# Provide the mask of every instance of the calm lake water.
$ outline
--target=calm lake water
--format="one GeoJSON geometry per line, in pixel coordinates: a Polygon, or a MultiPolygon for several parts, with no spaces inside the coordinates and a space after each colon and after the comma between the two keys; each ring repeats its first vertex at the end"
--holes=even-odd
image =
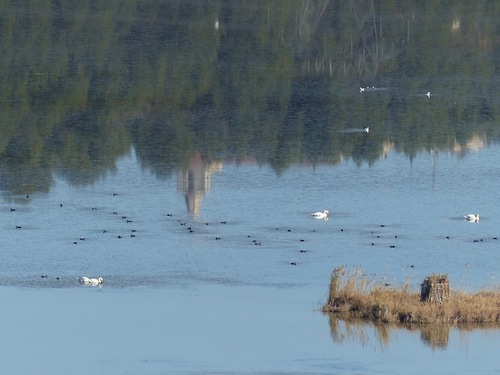
{"type": "Polygon", "coordinates": [[[162,182],[138,167],[134,153],[118,162],[116,172],[89,187],[73,187],[58,179],[50,193],[30,196],[29,203],[22,203],[22,197],[3,201],[0,215],[3,228],[1,298],[4,329],[0,345],[5,356],[1,366],[6,372],[205,373],[413,373],[430,372],[455,373],[465,371],[489,373],[500,367],[496,354],[500,340],[499,330],[450,330],[444,346],[432,345],[420,332],[388,327],[387,337],[381,337],[372,326],[338,324],[337,340],[332,338],[328,317],[319,312],[325,302],[330,273],[336,265],[357,266],[373,274],[374,280],[400,284],[407,282],[416,289],[424,277],[434,272],[447,272],[453,288],[471,290],[497,285],[498,243],[498,209],[494,203],[499,167],[486,161],[499,157],[500,148],[493,147],[459,158],[455,155],[421,155],[411,163],[396,152],[369,168],[348,162],[332,167],[295,166],[279,177],[268,168],[249,163],[238,166],[228,163],[210,176],[210,190],[205,192],[196,218],[189,214],[176,177],[162,182]],[[102,288],[83,288],[75,279],[81,275],[104,276],[105,282],[102,288]],[[332,212],[329,221],[312,219],[308,211],[327,208],[332,212]],[[479,224],[465,222],[460,215],[469,211],[483,214],[479,224]],[[483,175],[492,175],[477,187],[470,181],[481,180],[483,175]]]}
{"type": "Polygon", "coordinates": [[[336,320],[320,312],[327,297],[330,274],[338,266],[366,272],[371,280],[398,286],[408,283],[414,291],[431,273],[447,273],[453,290],[499,289],[500,146],[498,64],[498,6],[471,4],[394,7],[391,2],[267,1],[160,2],[151,4],[140,1],[80,3],[67,6],[48,1],[31,5],[3,4],[0,19],[2,45],[0,103],[0,302],[2,373],[233,374],[345,374],[500,373],[500,330],[491,328],[403,327],[336,320]],[[83,287],[76,279],[81,276],[104,277],[102,287],[83,287]],[[315,220],[309,213],[328,209],[329,220],[315,220]],[[466,222],[462,215],[479,213],[478,223],[466,222]]]}

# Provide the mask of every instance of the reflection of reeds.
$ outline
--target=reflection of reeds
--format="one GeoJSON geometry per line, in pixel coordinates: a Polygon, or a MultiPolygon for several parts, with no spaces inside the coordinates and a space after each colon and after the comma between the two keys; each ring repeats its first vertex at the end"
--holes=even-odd
{"type": "Polygon", "coordinates": [[[498,328],[498,325],[484,323],[480,325],[476,324],[462,324],[455,326],[446,323],[428,324],[382,323],[384,322],[343,316],[339,318],[338,314],[324,313],[328,315],[332,340],[336,343],[341,344],[348,340],[352,342],[358,341],[362,346],[367,346],[372,338],[376,339],[379,346],[382,348],[388,347],[391,337],[399,330],[406,330],[412,332],[420,332],[420,337],[421,341],[433,349],[445,349],[448,344],[451,329],[458,329],[463,336],[470,331],[479,329],[483,331],[498,328]]]}
{"type": "MultiPolygon", "coordinates": [[[[476,323],[484,324],[489,322],[500,326],[500,291],[483,291],[473,294],[451,291],[449,297],[439,303],[432,303],[421,300],[420,293],[410,291],[408,285],[398,288],[382,285],[366,278],[366,274],[359,270],[347,271],[343,268],[337,268],[332,273],[328,301],[323,307],[323,311],[336,314],[338,316],[350,318],[361,318],[384,322],[396,322],[408,324],[443,323],[459,324],[476,323]]],[[[440,341],[444,336],[436,340],[440,341]]]]}
{"type": "Polygon", "coordinates": [[[342,343],[347,339],[352,341],[357,340],[363,345],[367,344],[369,340],[370,334],[367,330],[367,328],[373,328],[375,335],[378,339],[380,346],[385,347],[388,345],[389,341],[391,326],[380,322],[366,322],[365,320],[355,319],[339,319],[332,314],[329,314],[329,323],[331,332],[331,336],[334,342],[338,343],[342,343]]]}
{"type": "Polygon", "coordinates": [[[450,328],[450,324],[427,324],[420,327],[422,341],[426,343],[433,348],[446,348],[448,343],[450,328]]]}

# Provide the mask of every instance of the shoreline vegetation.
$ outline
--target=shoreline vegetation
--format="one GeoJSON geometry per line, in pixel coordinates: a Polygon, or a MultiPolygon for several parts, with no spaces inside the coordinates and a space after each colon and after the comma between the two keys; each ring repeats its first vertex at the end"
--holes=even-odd
{"type": "Polygon", "coordinates": [[[494,290],[485,290],[475,293],[468,293],[450,290],[447,275],[431,275],[422,282],[420,293],[411,291],[407,283],[399,288],[369,280],[364,272],[358,269],[349,271],[342,267],[333,269],[330,282],[328,300],[322,309],[324,313],[329,313],[344,319],[360,318],[365,320],[388,323],[401,323],[409,325],[418,324],[422,325],[436,323],[458,325],[476,324],[500,326],[500,289],[494,290]]]}

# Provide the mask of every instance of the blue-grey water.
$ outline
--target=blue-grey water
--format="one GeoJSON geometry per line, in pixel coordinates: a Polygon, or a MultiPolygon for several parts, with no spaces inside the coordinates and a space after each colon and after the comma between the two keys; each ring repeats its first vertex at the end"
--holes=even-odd
{"type": "Polygon", "coordinates": [[[368,280],[418,290],[423,279],[434,273],[446,273],[454,291],[498,290],[500,152],[498,50],[500,4],[464,1],[424,4],[384,1],[184,1],[62,2],[49,0],[36,2],[5,1],[0,6],[0,268],[1,374],[415,374],[500,373],[498,327],[401,326],[338,320],[320,311],[327,298],[330,275],[336,266],[366,273],[368,280]],[[104,277],[101,287],[81,286],[78,277],[104,277]],[[329,220],[314,219],[310,212],[329,210],[329,220]],[[466,222],[463,215],[479,214],[480,222],[466,222]]]}
{"type": "Polygon", "coordinates": [[[498,166],[488,161],[499,157],[498,146],[465,155],[423,153],[411,162],[394,151],[369,168],[345,162],[333,167],[299,165],[278,177],[270,169],[253,163],[223,164],[212,173],[196,218],[187,213],[184,193],[177,188],[177,177],[161,181],[139,168],[133,152],[117,162],[116,171],[90,186],[75,188],[58,179],[49,194],[3,198],[0,214],[3,228],[1,297],[3,306],[0,315],[4,328],[0,344],[4,357],[1,368],[8,373],[177,373],[382,373],[463,372],[490,373],[500,365],[495,354],[500,342],[499,330],[460,331],[452,328],[446,349],[436,349],[421,339],[419,333],[391,327],[385,344],[370,327],[342,328],[345,341],[332,340],[328,319],[319,310],[325,302],[330,273],[337,265],[355,266],[374,274],[372,278],[396,284],[407,282],[416,289],[424,277],[435,272],[448,272],[452,288],[470,290],[497,286],[498,242],[492,238],[499,236],[497,198],[498,166]],[[101,288],[82,287],[75,278],[84,275],[105,277],[101,288]],[[311,210],[329,209],[331,217],[327,221],[310,218],[311,210]],[[470,212],[481,213],[480,223],[465,222],[460,215],[470,212]]]}

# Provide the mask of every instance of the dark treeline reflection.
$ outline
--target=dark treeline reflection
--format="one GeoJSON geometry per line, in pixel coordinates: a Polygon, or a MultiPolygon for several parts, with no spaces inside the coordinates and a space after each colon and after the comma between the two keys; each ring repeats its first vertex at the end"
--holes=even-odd
{"type": "Polygon", "coordinates": [[[500,139],[496,118],[499,108],[499,84],[496,74],[500,68],[499,42],[500,2],[435,2],[346,0],[342,1],[299,0],[253,1],[218,0],[208,1],[73,1],[26,0],[0,3],[0,109],[0,189],[13,195],[49,190],[55,174],[74,184],[88,184],[113,171],[117,159],[134,149],[141,165],[162,178],[188,167],[192,158],[199,154],[205,163],[252,158],[260,164],[270,164],[278,174],[294,163],[332,164],[348,159],[370,165],[393,148],[412,158],[421,151],[466,151],[468,147],[480,147],[500,139]],[[360,87],[380,87],[360,93],[360,87]]]}

